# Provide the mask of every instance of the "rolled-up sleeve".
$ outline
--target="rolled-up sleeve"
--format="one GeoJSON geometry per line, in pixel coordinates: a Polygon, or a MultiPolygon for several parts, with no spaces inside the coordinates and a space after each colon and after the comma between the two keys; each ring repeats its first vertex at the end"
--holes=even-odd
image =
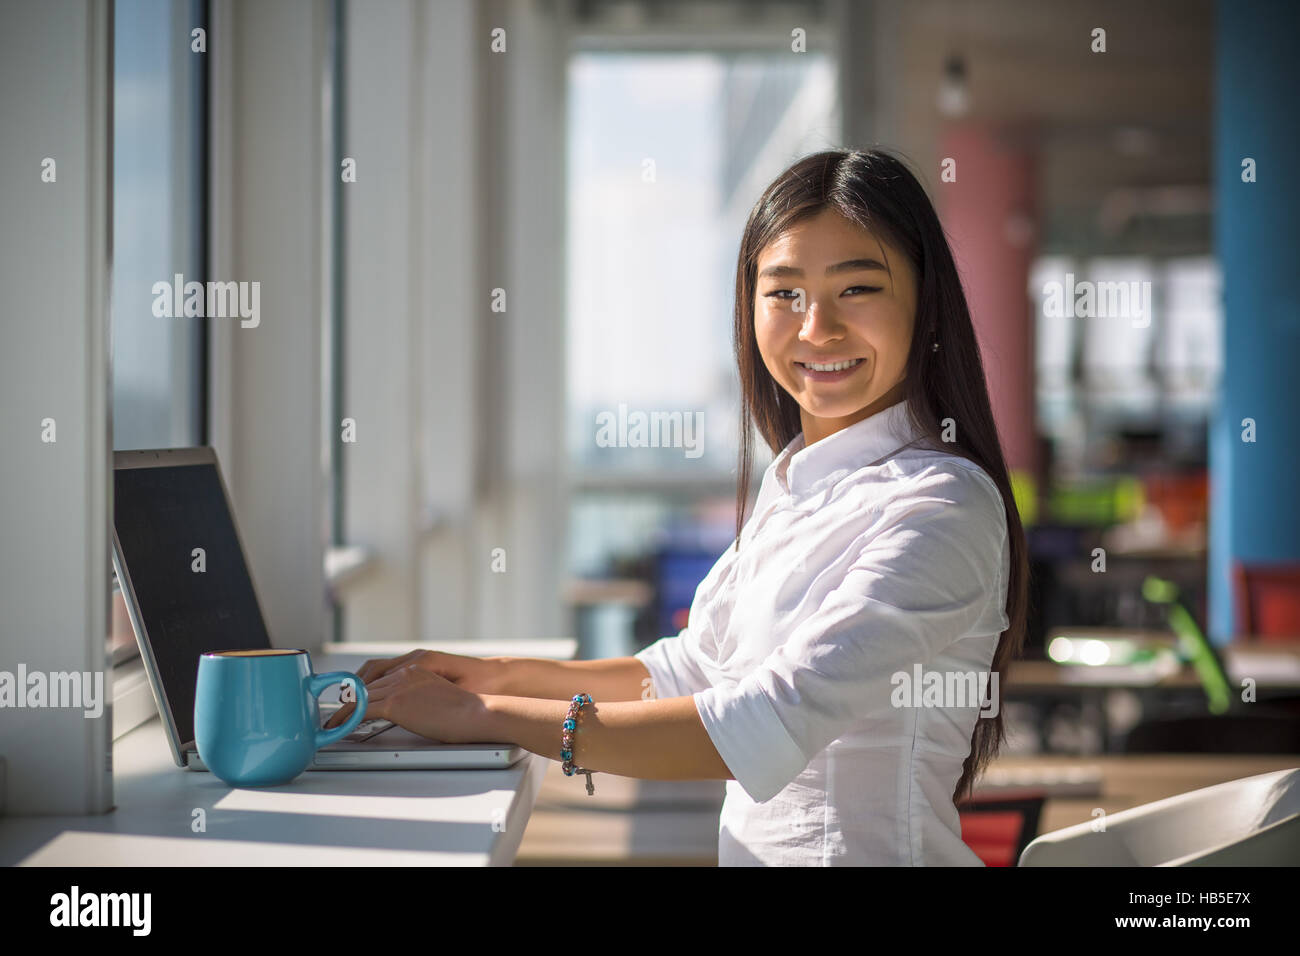
{"type": "Polygon", "coordinates": [[[691,695],[709,687],[710,683],[700,666],[699,657],[698,637],[688,624],[678,635],[664,637],[633,655],[644,664],[649,672],[655,697],[662,699],[691,695]]]}
{"type": "Polygon", "coordinates": [[[889,706],[896,672],[911,674],[973,629],[995,596],[1003,596],[1002,555],[1006,537],[1005,513],[995,486],[985,477],[953,470],[930,475],[912,493],[888,503],[865,536],[856,543],[841,582],[813,613],[799,621],[787,639],[740,681],[695,691],[693,695],[702,723],[733,776],[755,802],[765,802],[777,794],[804,770],[812,758],[871,712],[889,706]]]}

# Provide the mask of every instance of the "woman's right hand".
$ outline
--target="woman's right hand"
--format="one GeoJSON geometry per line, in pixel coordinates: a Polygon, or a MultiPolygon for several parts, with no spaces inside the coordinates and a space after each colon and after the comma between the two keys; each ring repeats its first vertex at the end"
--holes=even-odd
{"type": "Polygon", "coordinates": [[[495,694],[505,663],[497,659],[481,658],[438,651],[418,649],[394,658],[367,660],[356,672],[363,683],[367,684],[398,668],[412,666],[438,675],[472,693],[495,694]]]}

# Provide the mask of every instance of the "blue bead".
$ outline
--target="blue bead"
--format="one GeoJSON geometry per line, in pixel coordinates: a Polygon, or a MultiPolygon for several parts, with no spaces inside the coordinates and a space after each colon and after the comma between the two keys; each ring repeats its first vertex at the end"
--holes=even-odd
{"type": "Polygon", "coordinates": [[[571,730],[575,729],[576,725],[575,721],[571,719],[566,719],[563,724],[564,729],[571,730]]]}
{"type": "Polygon", "coordinates": [[[568,760],[572,758],[572,752],[568,750],[562,750],[561,755],[564,760],[568,760]]]}
{"type": "Polygon", "coordinates": [[[583,694],[576,694],[571,700],[576,703],[581,703],[583,700],[583,694]]]}

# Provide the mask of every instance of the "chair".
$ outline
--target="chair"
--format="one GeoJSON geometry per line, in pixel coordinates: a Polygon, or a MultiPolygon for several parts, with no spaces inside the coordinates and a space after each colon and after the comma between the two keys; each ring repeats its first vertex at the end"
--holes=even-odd
{"type": "Polygon", "coordinates": [[[1245,564],[1237,559],[1232,568],[1238,633],[1249,638],[1300,638],[1300,563],[1264,564],[1245,564]]]}
{"type": "Polygon", "coordinates": [[[1031,842],[1019,859],[1020,866],[1293,866],[1300,863],[1300,769],[1288,769],[1230,781],[1111,814],[1104,819],[1104,830],[1095,830],[1091,821],[1040,836],[1031,842]]]}
{"type": "Polygon", "coordinates": [[[962,839],[988,867],[1012,867],[1037,833],[1042,809],[1047,795],[1042,791],[1027,791],[1013,797],[1004,792],[982,797],[976,794],[962,801],[958,807],[962,839]]]}

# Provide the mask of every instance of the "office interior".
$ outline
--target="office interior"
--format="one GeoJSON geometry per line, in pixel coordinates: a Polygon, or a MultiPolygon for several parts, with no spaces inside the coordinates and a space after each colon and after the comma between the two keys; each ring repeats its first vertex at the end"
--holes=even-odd
{"type": "MultiPolygon", "coordinates": [[[[1031,554],[1031,607],[1026,652],[1001,682],[1009,741],[962,811],[963,837],[989,866],[1017,865],[1034,839],[1129,810],[1137,834],[1177,828],[1142,865],[1219,853],[1235,862],[1267,861],[1300,821],[1300,500],[1295,485],[1300,419],[1293,389],[1300,307],[1291,284],[1300,237],[1300,190],[1287,165],[1300,150],[1292,96],[1300,69],[1286,42],[1300,27],[1300,7],[1268,0],[1041,3],[1030,0],[820,0],[744,3],[655,0],[282,0],[273,4],[214,0],[4,3],[0,47],[4,221],[3,476],[3,655],[54,670],[105,671],[114,690],[111,722],[51,712],[4,715],[3,815],[102,814],[113,805],[113,745],[156,714],[110,562],[112,452],[207,445],[217,450],[270,633],[278,647],[392,650],[420,646],[582,658],[626,656],[687,625],[694,588],[734,536],[738,387],[730,339],[736,244],[760,190],[798,156],[832,146],[890,145],[908,157],[934,199],[960,267],[1031,554]],[[161,315],[156,281],[258,283],[234,315],[161,315]],[[685,422],[692,440],[663,448],[608,441],[600,426],[649,409],[685,422]],[[1134,291],[1119,314],[1075,315],[1076,288],[1134,291]],[[1185,821],[1241,818],[1267,798],[1271,816],[1209,835],[1185,821]],[[52,158],[58,180],[33,189],[52,158]]],[[[549,767],[511,863],[714,865],[722,781],[612,781],[594,797],[549,767]]],[[[1048,848],[1064,862],[1101,863],[1063,841],[1048,848]]]]}

